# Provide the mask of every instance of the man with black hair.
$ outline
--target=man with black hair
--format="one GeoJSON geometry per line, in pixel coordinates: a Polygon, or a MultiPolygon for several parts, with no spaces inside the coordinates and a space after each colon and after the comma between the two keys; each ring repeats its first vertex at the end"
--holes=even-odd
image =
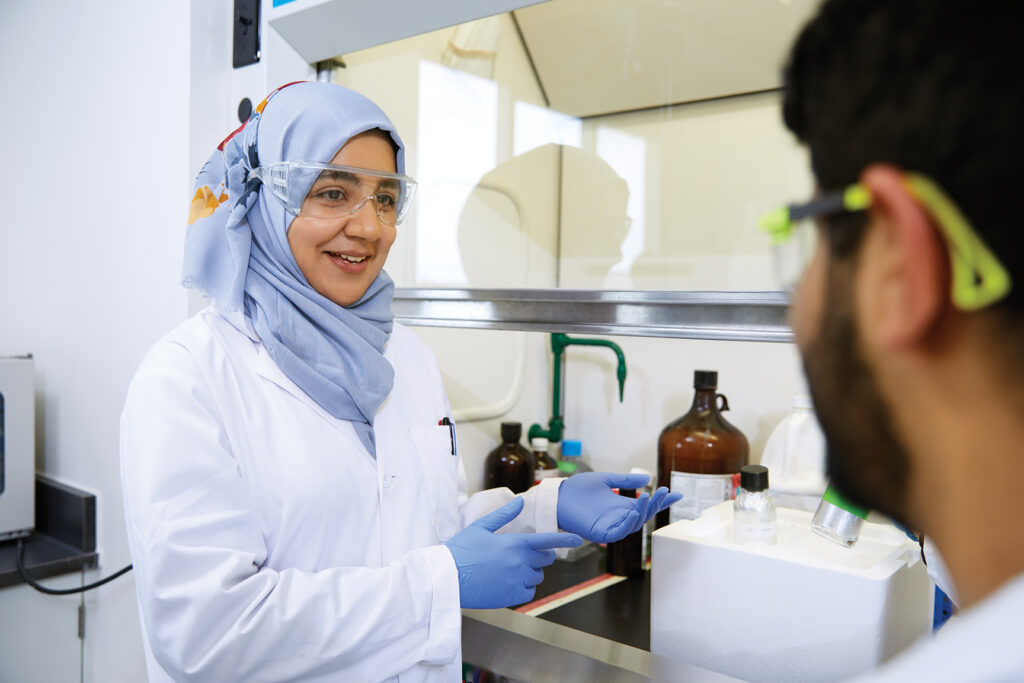
{"type": "Polygon", "coordinates": [[[780,210],[763,222],[781,251],[809,244],[805,266],[792,269],[794,292],[791,319],[818,414],[829,444],[828,471],[834,485],[851,500],[883,513],[926,536],[946,561],[961,612],[928,641],[918,644],[868,677],[872,681],[1024,681],[1024,419],[1024,232],[1019,205],[1024,177],[1024,53],[1016,43],[1024,28],[1024,2],[984,0],[972,3],[941,0],[828,0],[798,38],[784,74],[785,124],[808,146],[819,193],[812,201],[780,210]]]}

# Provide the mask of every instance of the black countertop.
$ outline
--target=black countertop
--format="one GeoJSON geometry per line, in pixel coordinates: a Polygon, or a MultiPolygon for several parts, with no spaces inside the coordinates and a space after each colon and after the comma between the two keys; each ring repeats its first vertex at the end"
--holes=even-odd
{"type": "MultiPolygon", "coordinates": [[[[32,534],[23,539],[25,570],[32,579],[40,579],[96,567],[98,563],[95,541],[95,495],[37,474],[35,497],[35,529],[32,534]]],[[[0,542],[0,588],[23,583],[16,569],[18,539],[0,542]]]]}
{"type": "MultiPolygon", "coordinates": [[[[536,618],[542,619],[644,650],[649,650],[650,638],[650,586],[649,571],[645,571],[641,577],[626,579],[540,614],[536,618]]],[[[595,551],[573,562],[559,560],[545,570],[545,578],[538,588],[533,602],[605,574],[605,548],[598,547],[595,551]]]]}

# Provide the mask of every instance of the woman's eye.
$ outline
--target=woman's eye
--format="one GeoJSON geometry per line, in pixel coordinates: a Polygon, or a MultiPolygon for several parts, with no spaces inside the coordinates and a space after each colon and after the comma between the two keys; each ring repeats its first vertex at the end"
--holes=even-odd
{"type": "Polygon", "coordinates": [[[381,193],[376,195],[376,200],[379,206],[383,208],[392,208],[397,203],[394,197],[388,194],[381,193]]]}
{"type": "Polygon", "coordinates": [[[341,189],[329,188],[321,191],[317,193],[317,197],[324,201],[335,202],[343,201],[345,198],[345,194],[341,189]]]}

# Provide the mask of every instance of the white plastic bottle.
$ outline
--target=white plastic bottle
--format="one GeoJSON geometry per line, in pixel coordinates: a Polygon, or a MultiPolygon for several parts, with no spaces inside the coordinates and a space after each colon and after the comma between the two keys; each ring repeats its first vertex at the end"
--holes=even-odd
{"type": "Polygon", "coordinates": [[[815,414],[810,396],[805,395],[793,395],[791,412],[772,430],[759,462],[772,472],[772,490],[779,505],[809,511],[815,510],[825,490],[827,483],[825,475],[825,439],[815,414]]]}

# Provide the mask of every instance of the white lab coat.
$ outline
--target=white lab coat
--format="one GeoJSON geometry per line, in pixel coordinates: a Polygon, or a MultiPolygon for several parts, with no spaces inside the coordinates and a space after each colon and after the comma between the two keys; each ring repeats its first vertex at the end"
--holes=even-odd
{"type": "MultiPolygon", "coordinates": [[[[350,423],[331,417],[281,372],[244,319],[233,321],[208,307],[158,342],[145,358],[129,388],[121,425],[121,468],[129,542],[134,565],[150,681],[456,681],[461,679],[461,622],[457,573],[451,554],[441,543],[473,520],[512,498],[507,488],[485,491],[468,498],[462,459],[451,455],[449,429],[437,425],[449,408],[432,352],[410,330],[396,324],[385,354],[395,369],[395,386],[375,418],[376,460],[363,448],[350,423]]],[[[527,492],[525,509],[507,531],[556,531],[557,481],[527,492]]]]}
{"type": "Polygon", "coordinates": [[[931,683],[1019,683],[1024,680],[1024,648],[1022,644],[1021,616],[1024,612],[1024,574],[1019,574],[982,602],[950,618],[934,636],[928,635],[886,665],[849,683],[904,683],[908,681],[919,681],[931,683]]]}

